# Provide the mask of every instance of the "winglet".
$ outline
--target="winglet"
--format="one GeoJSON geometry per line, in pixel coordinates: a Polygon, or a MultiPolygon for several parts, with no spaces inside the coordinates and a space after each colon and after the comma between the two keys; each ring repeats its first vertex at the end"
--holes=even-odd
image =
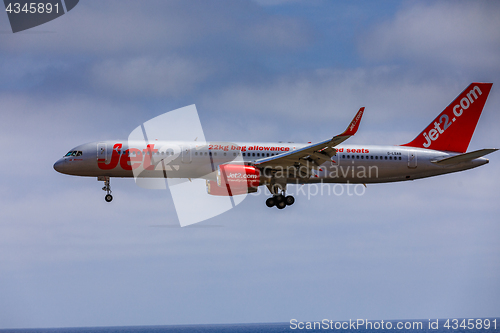
{"type": "Polygon", "coordinates": [[[353,119],[350,124],[341,136],[350,136],[354,135],[357,131],[359,127],[363,113],[365,108],[363,107],[361,107],[353,119]]]}

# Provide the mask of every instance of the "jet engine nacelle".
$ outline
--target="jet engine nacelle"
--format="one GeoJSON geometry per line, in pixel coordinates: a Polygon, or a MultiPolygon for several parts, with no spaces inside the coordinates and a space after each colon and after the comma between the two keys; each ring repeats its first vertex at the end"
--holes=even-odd
{"type": "Polygon", "coordinates": [[[251,193],[257,191],[257,187],[261,184],[261,175],[260,170],[252,166],[229,164],[218,165],[217,176],[217,181],[211,181],[207,180],[207,192],[212,195],[225,196],[230,196],[251,193]]]}

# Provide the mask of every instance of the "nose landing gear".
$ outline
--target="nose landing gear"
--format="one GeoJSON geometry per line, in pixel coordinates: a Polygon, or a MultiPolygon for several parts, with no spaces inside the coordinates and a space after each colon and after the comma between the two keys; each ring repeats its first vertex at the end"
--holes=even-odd
{"type": "Polygon", "coordinates": [[[113,196],[111,195],[110,178],[109,176],[106,176],[102,177],[98,177],[98,181],[104,181],[104,186],[101,190],[106,191],[105,200],[106,202],[110,202],[113,200],[113,196]]]}

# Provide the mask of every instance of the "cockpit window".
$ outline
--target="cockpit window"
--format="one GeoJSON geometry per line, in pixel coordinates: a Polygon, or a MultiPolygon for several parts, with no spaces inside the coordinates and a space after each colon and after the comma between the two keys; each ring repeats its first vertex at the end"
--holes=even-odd
{"type": "Polygon", "coordinates": [[[65,157],[74,156],[82,156],[82,151],[72,151],[68,152],[65,156],[65,157]]]}

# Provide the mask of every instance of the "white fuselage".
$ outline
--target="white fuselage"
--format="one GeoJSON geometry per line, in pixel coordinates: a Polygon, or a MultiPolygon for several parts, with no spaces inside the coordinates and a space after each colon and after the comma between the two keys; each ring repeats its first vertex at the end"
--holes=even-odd
{"type": "MultiPolygon", "coordinates": [[[[71,175],[95,177],[105,176],[110,177],[135,177],[200,178],[214,181],[217,166],[234,162],[252,164],[257,160],[296,150],[309,145],[296,143],[214,142],[201,143],[196,141],[188,142],[174,142],[156,141],[147,146],[144,142],[104,141],[80,145],[55,163],[54,168],[59,172],[71,175]]],[[[433,161],[456,155],[457,153],[401,146],[363,145],[339,145],[335,156],[315,169],[313,174],[306,179],[288,178],[286,183],[315,183],[319,182],[336,183],[379,183],[410,180],[434,176],[473,168],[488,163],[488,159],[482,158],[451,165],[435,164],[433,161]]]]}

